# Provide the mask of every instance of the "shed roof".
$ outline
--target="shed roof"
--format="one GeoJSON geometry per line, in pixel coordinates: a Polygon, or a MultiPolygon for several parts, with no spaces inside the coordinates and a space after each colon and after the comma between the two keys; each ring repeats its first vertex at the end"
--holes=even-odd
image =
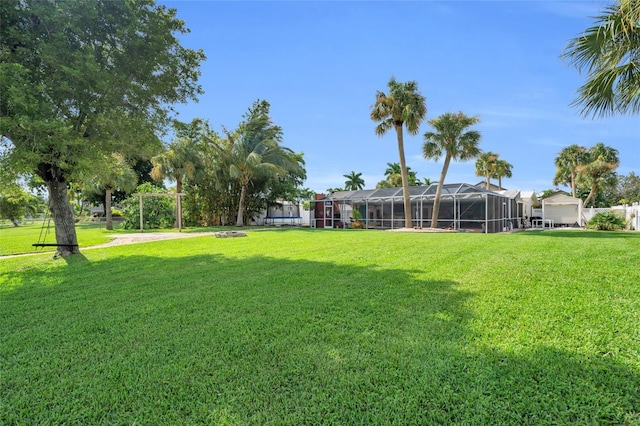
{"type": "Polygon", "coordinates": [[[579,198],[576,198],[566,194],[562,191],[558,191],[553,194],[549,196],[542,200],[543,205],[559,205],[576,204],[581,205],[583,201],[579,198]]]}

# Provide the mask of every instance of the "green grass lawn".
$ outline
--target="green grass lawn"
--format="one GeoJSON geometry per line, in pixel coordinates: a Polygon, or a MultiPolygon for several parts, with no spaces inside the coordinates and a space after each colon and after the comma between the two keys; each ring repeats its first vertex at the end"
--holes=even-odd
{"type": "MultiPolygon", "coordinates": [[[[55,243],[56,239],[53,222],[48,226],[40,221],[31,221],[16,228],[8,221],[0,221],[0,256],[30,253],[49,252],[55,252],[57,247],[33,247],[32,244],[40,242],[55,243]]],[[[106,231],[104,223],[81,223],[75,225],[80,249],[104,243],[111,241],[110,235],[121,233],[137,233],[138,229],[123,229],[120,224],[114,224],[114,231],[106,231]]],[[[184,228],[180,231],[186,233],[195,232],[209,232],[223,230],[235,230],[237,227],[208,227],[184,228]]],[[[145,232],[178,232],[177,228],[147,229],[145,232]]]]}
{"type": "Polygon", "coordinates": [[[374,231],[324,230],[250,230],[248,238],[216,239],[211,236],[90,250],[72,258],[52,260],[50,255],[0,259],[0,424],[433,424],[623,424],[640,425],[640,233],[552,231],[494,235],[472,234],[409,234],[374,231]]]}
{"type": "MultiPolygon", "coordinates": [[[[39,242],[52,243],[56,242],[53,221],[47,231],[46,223],[44,229],[42,222],[31,222],[15,227],[7,221],[0,224],[0,256],[36,252],[52,252],[56,251],[56,247],[48,247],[36,248],[31,245],[39,242]]],[[[116,231],[107,231],[103,225],[97,224],[82,224],[76,226],[79,247],[81,248],[108,242],[112,239],[108,238],[108,234],[116,231]]]]}

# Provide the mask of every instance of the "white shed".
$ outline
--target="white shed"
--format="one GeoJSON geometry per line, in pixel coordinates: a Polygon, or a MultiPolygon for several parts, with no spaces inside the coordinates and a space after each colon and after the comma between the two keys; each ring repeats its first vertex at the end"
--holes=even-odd
{"type": "Polygon", "coordinates": [[[583,204],[581,199],[570,196],[561,191],[558,191],[542,200],[542,214],[543,226],[547,226],[551,227],[556,226],[583,226],[584,222],[582,216],[582,212],[583,204]]]}

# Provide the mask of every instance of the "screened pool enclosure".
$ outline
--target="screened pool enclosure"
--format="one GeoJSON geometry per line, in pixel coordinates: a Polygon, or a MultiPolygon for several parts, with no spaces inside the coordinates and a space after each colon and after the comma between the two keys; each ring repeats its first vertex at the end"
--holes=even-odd
{"type": "MultiPolygon", "coordinates": [[[[504,195],[468,184],[445,184],[443,188],[438,219],[438,228],[494,233],[512,229],[520,226],[521,220],[522,205],[519,201],[519,193],[515,196],[504,195]]],[[[365,228],[391,229],[404,227],[405,220],[402,188],[385,188],[379,189],[335,192],[316,201],[315,212],[315,227],[340,228],[352,227],[357,217],[365,228]]],[[[428,228],[431,224],[437,185],[433,184],[429,186],[410,187],[410,193],[413,227],[428,228]]]]}

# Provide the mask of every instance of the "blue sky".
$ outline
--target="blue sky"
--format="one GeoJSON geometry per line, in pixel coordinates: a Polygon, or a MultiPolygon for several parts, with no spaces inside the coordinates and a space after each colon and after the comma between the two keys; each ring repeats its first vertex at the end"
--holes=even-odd
{"type": "MultiPolygon", "coordinates": [[[[215,129],[234,128],[255,99],[269,100],[273,121],[284,129],[284,145],[304,155],[308,177],[304,186],[319,192],[344,185],[344,175],[352,171],[362,172],[368,189],[382,179],[387,162],[399,162],[395,133],[379,138],[374,133],[375,124],[368,115],[377,90],[386,91],[386,84],[393,74],[399,81],[416,80],[427,101],[427,120],[446,112],[461,112],[481,118],[476,128],[482,133],[481,150],[496,152],[513,166],[513,178],[502,181],[505,188],[540,191],[553,187],[554,159],[562,148],[574,143],[589,147],[600,141],[619,150],[621,161],[618,173],[640,172],[640,116],[628,116],[597,119],[581,118],[579,111],[569,106],[585,77],[559,57],[568,40],[580,34],[608,2],[601,0],[577,1],[328,1],[232,2],[210,1],[165,1],[161,3],[175,8],[192,32],[181,39],[184,46],[203,49],[208,59],[202,66],[201,83],[205,91],[198,103],[177,106],[183,122],[196,117],[208,119],[215,129]]],[[[425,120],[417,136],[404,135],[407,164],[422,178],[438,179],[443,163],[422,159],[423,133],[430,129],[425,120]]],[[[452,163],[445,182],[479,182],[473,162],[452,163]]]]}

